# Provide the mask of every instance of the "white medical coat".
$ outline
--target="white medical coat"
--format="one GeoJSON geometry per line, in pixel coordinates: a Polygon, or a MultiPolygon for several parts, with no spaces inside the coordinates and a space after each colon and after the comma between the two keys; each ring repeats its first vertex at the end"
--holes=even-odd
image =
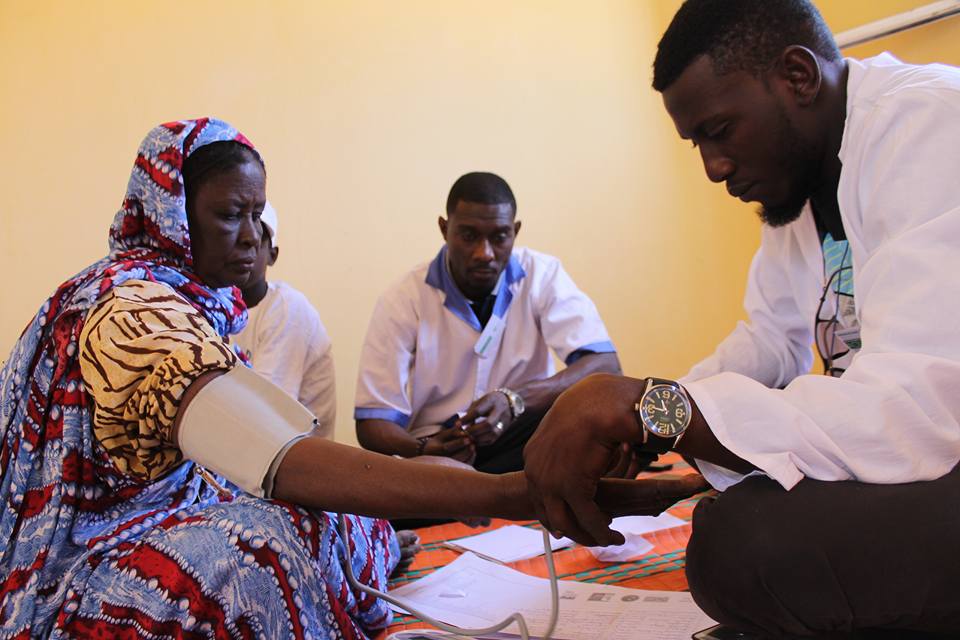
{"type": "Polygon", "coordinates": [[[493,314],[483,330],[468,301],[456,286],[448,270],[445,246],[432,262],[419,265],[386,291],[377,302],[361,352],[356,397],[355,419],[385,419],[406,428],[417,437],[437,432],[440,424],[457,412],[464,412],[472,401],[499,387],[516,387],[533,380],[546,378],[556,373],[550,351],[568,363],[583,353],[614,352],[614,347],[593,302],[579,290],[556,258],[524,248],[515,248],[498,284],[493,314]]]}
{"type": "MultiPolygon", "coordinates": [[[[761,245],[751,265],[745,302],[750,323],[741,323],[719,346],[714,354],[694,367],[683,381],[720,443],[789,489],[802,478],[890,483],[935,479],[949,472],[960,459],[960,137],[960,69],[941,65],[911,66],[886,54],[863,61],[849,59],[846,123],[839,155],[843,165],[838,190],[840,212],[852,255],[856,310],[861,328],[862,348],[840,379],[810,374],[814,318],[825,279],[820,241],[809,206],[798,221],[782,228],[763,228],[761,245]]],[[[712,484],[721,490],[742,477],[727,470],[704,463],[702,470],[712,484]]]]}

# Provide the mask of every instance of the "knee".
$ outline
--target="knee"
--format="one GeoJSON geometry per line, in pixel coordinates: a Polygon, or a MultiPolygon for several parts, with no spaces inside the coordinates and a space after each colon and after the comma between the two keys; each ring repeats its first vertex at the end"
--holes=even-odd
{"type": "MultiPolygon", "coordinates": [[[[787,549],[789,543],[782,533],[790,524],[771,517],[762,507],[763,497],[752,491],[741,491],[701,501],[694,512],[693,529],[686,556],[686,572],[691,593],[699,606],[714,620],[743,630],[771,633],[770,615],[779,609],[774,584],[790,575],[791,555],[787,549]]],[[[760,487],[761,493],[769,487],[760,487]]]]}
{"type": "Polygon", "coordinates": [[[712,618],[720,623],[737,626],[740,610],[732,600],[731,595],[742,590],[742,582],[750,583],[754,581],[743,579],[751,554],[744,553],[747,542],[740,535],[754,535],[753,532],[741,530],[741,522],[724,503],[724,498],[720,497],[701,500],[694,512],[693,527],[686,554],[686,572],[690,591],[698,605],[712,618]]]}

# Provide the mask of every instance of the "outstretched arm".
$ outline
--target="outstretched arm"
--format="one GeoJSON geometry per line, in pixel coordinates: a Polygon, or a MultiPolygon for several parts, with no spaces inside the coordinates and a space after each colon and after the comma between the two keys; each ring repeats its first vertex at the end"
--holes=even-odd
{"type": "MultiPolygon", "coordinates": [[[[297,440],[283,453],[274,475],[272,496],[315,509],[347,512],[380,517],[456,517],[485,516],[512,519],[529,519],[535,514],[528,497],[526,480],[522,474],[491,475],[449,466],[425,464],[395,458],[336,443],[313,435],[297,440]]],[[[612,513],[621,511],[625,505],[650,513],[658,513],[674,502],[701,488],[685,480],[621,484],[604,482],[598,496],[603,507],[612,513]]],[[[185,418],[205,386],[226,373],[222,370],[204,374],[191,385],[182,399],[175,427],[175,437],[180,441],[187,430],[204,427],[185,418]]],[[[252,428],[243,421],[253,421],[252,429],[258,428],[257,416],[246,413],[228,418],[244,428],[252,428]]],[[[204,452],[210,467],[223,463],[229,469],[229,461],[218,460],[218,452],[204,452]]],[[[230,411],[218,403],[217,410],[230,411]]]]}

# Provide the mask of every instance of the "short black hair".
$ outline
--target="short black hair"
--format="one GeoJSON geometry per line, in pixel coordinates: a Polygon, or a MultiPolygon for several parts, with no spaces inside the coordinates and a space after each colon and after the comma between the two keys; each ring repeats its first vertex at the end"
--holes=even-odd
{"type": "Polygon", "coordinates": [[[188,211],[196,193],[205,180],[213,176],[235,168],[244,164],[252,159],[257,161],[265,171],[264,160],[254,148],[235,140],[213,142],[197,148],[185,158],[181,171],[184,185],[186,202],[188,211]]]}
{"type": "Polygon", "coordinates": [[[462,176],[455,181],[449,193],[446,206],[447,216],[452,215],[459,201],[491,205],[504,204],[510,204],[514,215],[517,209],[515,197],[508,183],[498,175],[487,172],[471,172],[462,176]]]}
{"type": "Polygon", "coordinates": [[[808,0],[686,0],[677,12],[659,43],[654,65],[653,88],[660,93],[668,88],[696,58],[705,54],[711,59],[716,73],[721,75],[735,71],[745,71],[757,77],[770,68],[779,55],[790,45],[805,46],[824,59],[834,61],[842,57],[831,32],[816,7],[808,0]]]}

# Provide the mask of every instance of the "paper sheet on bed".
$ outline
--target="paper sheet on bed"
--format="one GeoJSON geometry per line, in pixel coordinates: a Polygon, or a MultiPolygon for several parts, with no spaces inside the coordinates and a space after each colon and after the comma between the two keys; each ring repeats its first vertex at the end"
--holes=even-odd
{"type": "MultiPolygon", "coordinates": [[[[504,566],[483,560],[467,552],[450,564],[424,578],[391,591],[391,595],[402,598],[421,612],[444,622],[462,627],[489,627],[515,612],[520,612],[526,620],[532,637],[540,637],[546,629],[550,612],[550,580],[530,576],[504,566]]],[[[646,591],[586,582],[560,581],[560,617],[553,639],[566,640],[688,640],[693,633],[715,623],[700,610],[687,592],[646,591]]],[[[518,628],[514,624],[503,633],[486,637],[517,636],[518,628]]]]}
{"type": "Polygon", "coordinates": [[[658,516],[628,516],[615,518],[609,526],[624,535],[625,541],[624,545],[603,547],[587,547],[591,554],[600,561],[609,562],[625,562],[643,556],[654,549],[654,545],[641,536],[645,534],[688,524],[687,522],[667,513],[663,513],[658,516]]]}
{"type": "MultiPolygon", "coordinates": [[[[516,525],[509,525],[477,535],[448,541],[445,546],[461,551],[470,551],[483,558],[500,562],[507,563],[536,557],[545,553],[543,545],[542,531],[516,525]]],[[[551,550],[555,550],[571,546],[575,543],[568,538],[557,539],[550,537],[551,550]]]]}

